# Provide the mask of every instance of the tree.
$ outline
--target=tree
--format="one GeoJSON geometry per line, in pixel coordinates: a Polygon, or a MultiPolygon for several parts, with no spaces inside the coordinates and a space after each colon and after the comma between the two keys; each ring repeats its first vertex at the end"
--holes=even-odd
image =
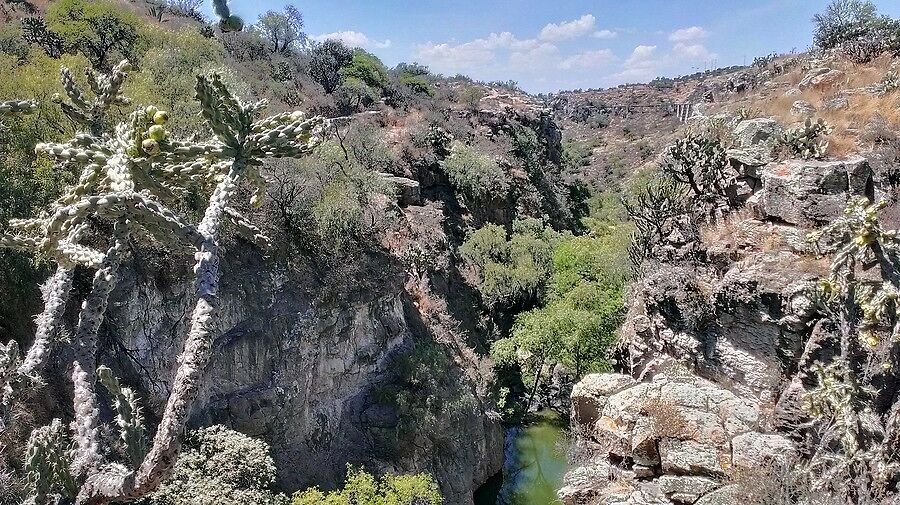
{"type": "Polygon", "coordinates": [[[94,67],[107,72],[111,67],[110,62],[114,51],[118,51],[122,57],[136,62],[136,43],[138,42],[140,21],[135,15],[124,11],[105,1],[61,0],[51,4],[47,14],[48,28],[62,38],[64,47],[67,52],[79,52],[85,55],[94,67]]]}
{"type": "Polygon", "coordinates": [[[871,1],[855,0],[833,0],[828,6],[824,13],[814,15],[813,20],[816,26],[814,37],[815,44],[822,49],[831,49],[839,46],[845,42],[856,40],[868,36],[876,35],[890,24],[890,18],[878,15],[876,6],[871,1]]]}
{"type": "Polygon", "coordinates": [[[351,61],[340,70],[345,79],[356,78],[368,86],[382,91],[388,84],[388,71],[378,57],[361,49],[354,49],[351,61]]]}
{"type": "Polygon", "coordinates": [[[305,46],[309,40],[303,31],[304,23],[301,12],[294,5],[287,5],[282,13],[270,10],[260,16],[254,28],[270,43],[270,48],[273,53],[285,53],[290,50],[305,46]]]}
{"type": "Polygon", "coordinates": [[[332,94],[343,81],[343,75],[340,70],[353,60],[353,51],[345,46],[338,40],[327,40],[319,44],[315,45],[311,51],[311,57],[309,65],[309,73],[313,80],[322,86],[327,94],[332,94]]]}

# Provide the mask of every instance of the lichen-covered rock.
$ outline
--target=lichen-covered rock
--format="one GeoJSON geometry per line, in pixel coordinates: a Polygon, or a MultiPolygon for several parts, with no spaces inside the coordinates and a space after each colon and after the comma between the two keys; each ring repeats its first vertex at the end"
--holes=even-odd
{"type": "Polygon", "coordinates": [[[809,117],[815,114],[817,111],[816,107],[809,102],[804,100],[797,100],[793,102],[793,103],[789,112],[793,115],[804,117],[809,117]]]}
{"type": "Polygon", "coordinates": [[[589,425],[595,423],[600,412],[605,405],[608,397],[636,384],[636,380],[629,376],[621,374],[589,374],[574,386],[571,395],[571,406],[573,419],[576,423],[589,425]]]}
{"type": "Polygon", "coordinates": [[[774,219],[789,224],[803,226],[817,226],[830,221],[841,214],[849,198],[855,196],[872,196],[872,174],[868,162],[862,157],[856,156],[840,161],[792,160],[769,164],[760,171],[762,189],[753,196],[748,203],[767,219],[774,219]]]}
{"type": "Polygon", "coordinates": [[[576,386],[576,390],[601,392],[596,395],[604,399],[591,405],[600,406],[596,422],[589,424],[593,417],[572,412],[573,427],[591,446],[595,459],[570,471],[566,477],[566,487],[559,494],[565,504],[604,503],[660,503],[691,503],[718,487],[734,465],[732,453],[733,441],[737,439],[741,458],[753,457],[754,452],[769,448],[787,453],[790,443],[781,437],[761,434],[760,404],[756,400],[744,398],[709,381],[696,376],[670,362],[669,373],[657,372],[650,381],[634,382],[619,374],[598,374],[591,377],[584,386],[576,386]],[[597,457],[609,459],[598,463],[597,457]]]}
{"type": "Polygon", "coordinates": [[[796,454],[796,450],[792,442],[783,436],[775,434],[765,434],[749,432],[740,435],[732,439],[732,461],[735,468],[752,469],[774,463],[783,465],[789,463],[796,454]]]}
{"type": "Polygon", "coordinates": [[[823,67],[818,67],[810,70],[799,83],[798,86],[801,90],[811,88],[823,88],[833,86],[846,77],[843,71],[823,67]]]}
{"type": "Polygon", "coordinates": [[[694,503],[698,498],[720,486],[718,481],[706,477],[688,476],[664,475],[656,481],[661,491],[669,498],[675,501],[685,503],[694,503]]]}

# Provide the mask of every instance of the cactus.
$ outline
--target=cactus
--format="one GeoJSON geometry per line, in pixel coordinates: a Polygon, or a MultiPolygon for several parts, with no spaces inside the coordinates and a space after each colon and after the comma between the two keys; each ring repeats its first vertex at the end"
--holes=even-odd
{"type": "Polygon", "coordinates": [[[96,371],[101,383],[114,399],[113,406],[116,412],[116,422],[120,430],[123,447],[129,461],[133,466],[137,466],[143,459],[147,451],[143,418],[136,393],[130,388],[121,386],[118,380],[107,367],[101,367],[96,371]]]}
{"type": "Polygon", "coordinates": [[[820,118],[814,123],[811,118],[807,118],[804,124],[795,128],[790,129],[783,134],[779,140],[782,145],[788,153],[793,156],[798,156],[806,160],[813,159],[823,159],[826,155],[829,144],[826,136],[832,133],[833,129],[824,119],[820,118]]]}
{"type": "MultiPolygon", "coordinates": [[[[45,287],[45,311],[38,319],[38,335],[23,360],[14,344],[3,347],[0,366],[5,412],[21,389],[37,378],[67,303],[75,265],[96,269],[92,286],[81,307],[72,344],[73,428],[74,447],[63,451],[60,427],[55,425],[34,433],[35,476],[56,475],[79,505],[131,501],[151,493],[171,470],[180,449],[180,437],[196,397],[211,350],[211,323],[218,305],[219,237],[223,226],[231,225],[265,248],[267,240],[254,225],[231,206],[240,184],[251,185],[251,205],[260,205],[266,184],[258,170],[264,158],[303,157],[319,142],[325,120],[294,112],[256,119],[266,102],[245,103],[232,95],[218,76],[198,77],[196,90],[202,113],[216,137],[206,142],[183,142],[171,139],[165,127],[169,114],[154,107],[139,108],[111,134],[102,134],[106,112],[112,104],[127,103],[120,93],[128,62],[122,62],[107,76],[87,75],[94,98],[89,100],[65,68],[61,74],[68,101],[56,100],[71,119],[91,130],[63,143],[38,144],[35,149],[62,164],[82,170],[79,180],[38,217],[10,221],[10,233],[0,235],[0,246],[40,254],[58,263],[58,270],[45,287]],[[170,396],[150,447],[144,439],[143,422],[134,391],[121,386],[106,367],[96,368],[97,335],[131,232],[139,226],[169,247],[187,247],[196,251],[196,303],[170,396]],[[113,397],[125,463],[111,460],[103,446],[96,389],[97,378],[113,397]],[[168,206],[194,182],[215,186],[201,222],[196,227],[168,206]],[[105,252],[80,240],[97,221],[112,223],[113,231],[105,252]]],[[[11,114],[33,110],[31,103],[0,103],[0,112],[11,114]]],[[[31,486],[36,502],[46,501],[47,488],[37,476],[31,486]]]]}
{"type": "Polygon", "coordinates": [[[61,502],[74,496],[77,486],[69,470],[70,451],[64,428],[59,419],[54,419],[50,425],[35,429],[31,434],[27,446],[25,458],[25,467],[27,483],[32,490],[31,504],[42,505],[61,502]]]}
{"type": "Polygon", "coordinates": [[[242,31],[244,23],[242,19],[235,15],[231,14],[227,0],[213,0],[213,6],[215,14],[220,18],[219,25],[222,32],[225,33],[233,31],[242,31]]]}

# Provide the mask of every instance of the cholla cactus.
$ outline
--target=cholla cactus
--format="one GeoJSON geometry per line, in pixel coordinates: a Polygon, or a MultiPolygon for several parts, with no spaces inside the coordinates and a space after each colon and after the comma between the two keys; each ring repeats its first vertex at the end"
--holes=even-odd
{"type": "Polygon", "coordinates": [[[813,159],[823,159],[826,155],[829,144],[826,136],[832,133],[833,129],[824,119],[820,118],[814,123],[811,118],[807,118],[804,125],[793,128],[783,133],[780,142],[791,156],[798,156],[806,160],[813,159]]]}
{"type": "Polygon", "coordinates": [[[219,25],[222,32],[241,31],[243,28],[243,20],[238,16],[231,14],[227,0],[213,0],[213,6],[215,14],[220,18],[219,25]]]}
{"type": "Polygon", "coordinates": [[[115,66],[110,74],[102,75],[89,68],[85,71],[89,87],[96,98],[88,99],[85,93],[76,82],[70,70],[64,66],[61,70],[62,85],[70,102],[65,101],[60,94],[55,94],[50,98],[54,103],[59,103],[64,113],[71,119],[77,123],[88,127],[91,134],[99,137],[103,131],[103,122],[109,108],[113,105],[130,105],[130,100],[121,95],[121,88],[127,76],[130,65],[126,59],[115,66]]]}
{"type": "Polygon", "coordinates": [[[54,419],[50,425],[36,429],[31,433],[26,450],[25,461],[26,477],[30,486],[33,490],[33,495],[27,503],[38,505],[46,503],[59,503],[63,499],[73,496],[77,489],[75,482],[69,471],[69,461],[71,456],[65,430],[59,419],[54,419]]]}
{"type": "MultiPolygon", "coordinates": [[[[13,344],[6,348],[0,372],[5,401],[38,372],[47,356],[49,343],[57,330],[68,299],[75,265],[96,269],[92,288],[81,308],[73,341],[72,378],[74,411],[74,447],[67,466],[76,504],[132,501],[154,490],[171,470],[180,448],[180,438],[199,388],[212,346],[211,323],[218,305],[219,237],[222,226],[230,223],[259,242],[265,237],[230,205],[240,184],[245,181],[253,187],[250,204],[259,206],[266,186],[258,168],[264,158],[304,156],[319,142],[324,120],[293,112],[256,120],[266,102],[244,103],[231,94],[218,76],[197,78],[197,94],[204,116],[217,137],[205,143],[175,141],[164,128],[169,114],[152,107],[139,109],[110,136],[96,133],[110,104],[125,102],[119,95],[126,65],[122,63],[110,76],[89,78],[97,99],[89,104],[65,70],[62,75],[71,104],[61,104],[73,120],[90,128],[91,134],[78,134],[66,144],[39,144],[36,149],[64,164],[82,169],[80,179],[40,217],[11,221],[12,234],[0,235],[0,246],[38,253],[56,261],[60,267],[45,289],[45,312],[39,318],[35,343],[22,360],[13,344]],[[144,443],[142,421],[134,393],[112,377],[108,370],[100,367],[99,380],[113,396],[127,463],[108,460],[109,451],[103,449],[97,400],[97,335],[130,233],[138,225],[165,244],[195,249],[197,300],[169,399],[151,446],[144,443]],[[202,220],[196,227],[166,206],[192,181],[215,186],[202,220]],[[106,252],[80,242],[82,237],[96,219],[114,224],[106,252]]],[[[46,503],[41,491],[36,480],[33,488],[36,503],[46,503]]],[[[36,461],[50,452],[35,449],[36,461]]]]}

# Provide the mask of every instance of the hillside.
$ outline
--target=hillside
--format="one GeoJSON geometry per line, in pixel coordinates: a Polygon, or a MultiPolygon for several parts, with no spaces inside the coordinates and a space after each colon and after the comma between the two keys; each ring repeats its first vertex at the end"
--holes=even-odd
{"type": "Polygon", "coordinates": [[[231,14],[226,2],[213,2],[218,20],[204,19],[195,2],[57,0],[5,2],[0,17],[0,330],[0,505],[27,503],[462,505],[636,504],[673,505],[895,503],[900,433],[896,384],[900,245],[896,235],[900,153],[899,23],[867,8],[817,20],[816,50],[758,58],[752,65],[621,86],[532,96],[506,83],[441,76],[414,62],[388,67],[373,53],[332,40],[311,42],[293,6],[244,21],[231,14]]]}

